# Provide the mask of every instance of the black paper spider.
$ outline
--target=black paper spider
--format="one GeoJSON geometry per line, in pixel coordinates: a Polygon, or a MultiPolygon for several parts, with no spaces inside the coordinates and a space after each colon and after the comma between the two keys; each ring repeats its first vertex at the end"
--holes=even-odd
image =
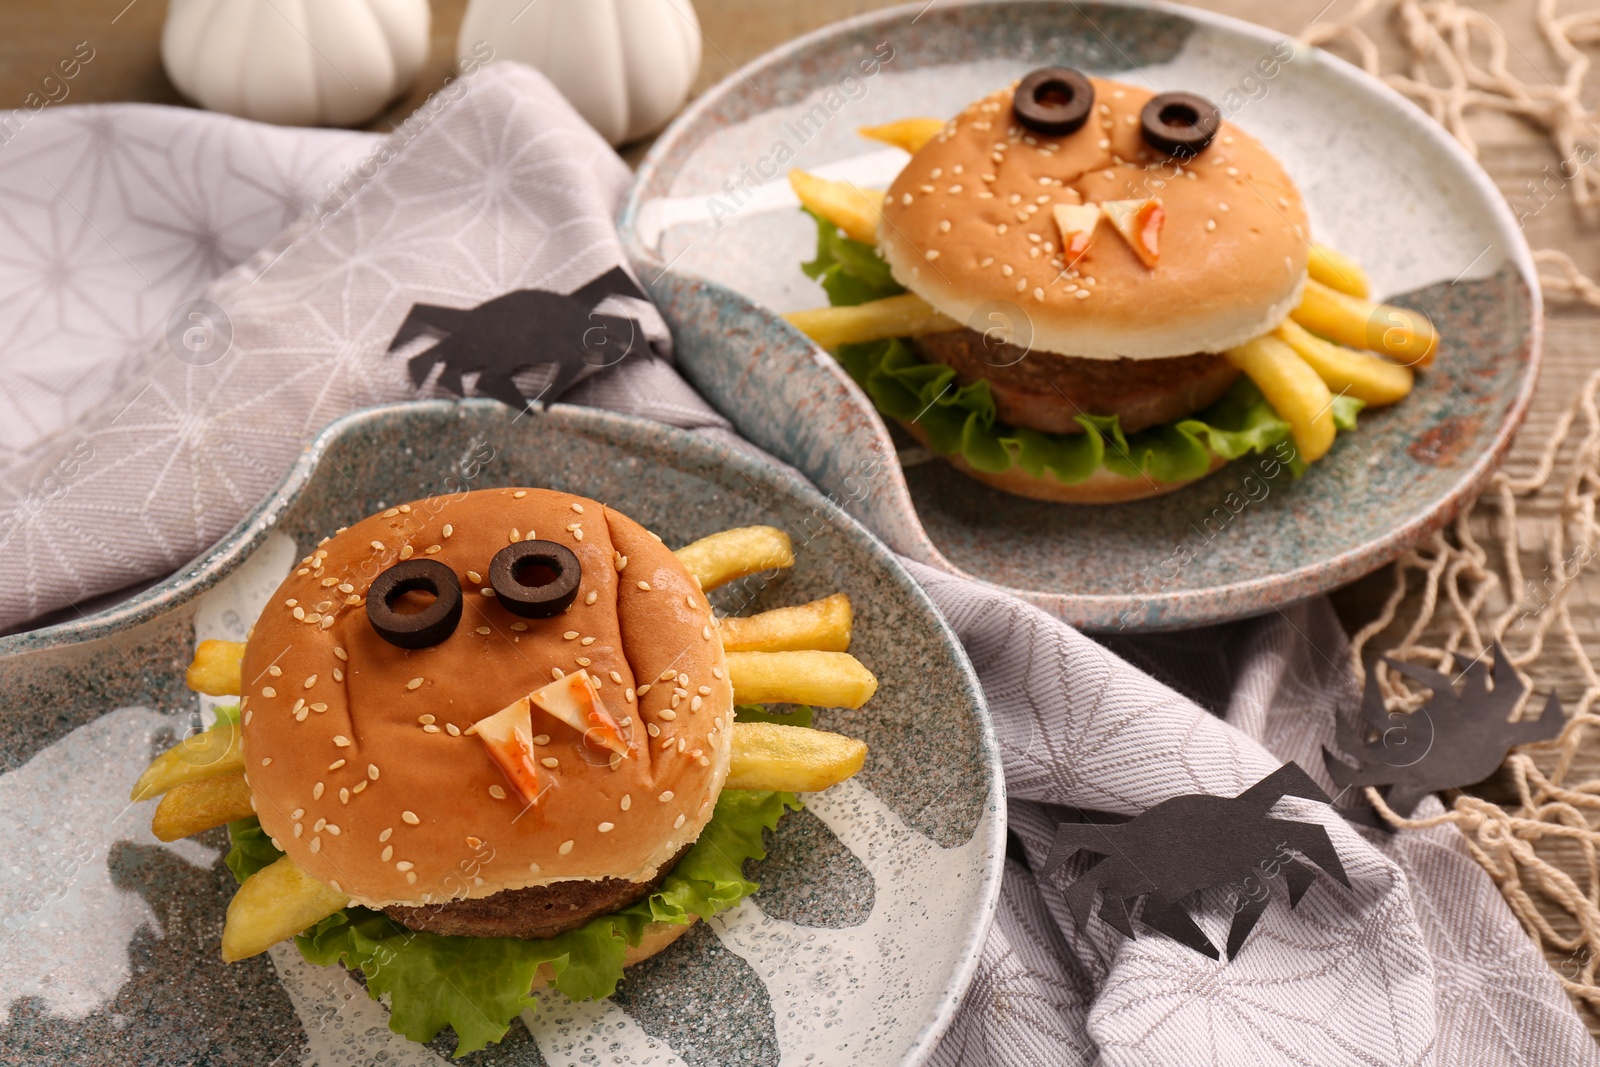
{"type": "Polygon", "coordinates": [[[1112,926],[1130,938],[1134,937],[1128,904],[1143,896],[1141,923],[1216,960],[1219,952],[1185,910],[1182,899],[1200,890],[1228,885],[1244,887],[1256,882],[1258,893],[1239,893],[1226,947],[1226,958],[1235,957],[1267,905],[1268,896],[1259,882],[1263,877],[1280,870],[1288,886],[1291,907],[1297,904],[1318,873],[1292,852],[1301,854],[1347,887],[1350,883],[1326,830],[1319,825],[1269,817],[1268,812],[1285,795],[1328,802],[1328,798],[1297,764],[1287,763],[1233,799],[1197,794],[1170,798],[1124,824],[1060,824],[1042,872],[1046,877],[1081,850],[1104,857],[1065,890],[1066,901],[1081,930],[1090,918],[1097,888],[1103,892],[1100,914],[1112,926]]]}
{"type": "Polygon", "coordinates": [[[621,267],[615,267],[566,295],[540,290],[514,290],[473,308],[455,309],[423,304],[414,304],[388,348],[392,352],[420,336],[437,337],[439,342],[408,360],[409,375],[420,388],[439,363],[445,365],[438,384],[464,397],[463,374],[477,373],[476,391],[520,409],[530,400],[553,402],[589,373],[616,363],[638,348],[648,349],[633,319],[595,313],[594,308],[611,295],[648,299],[621,267]],[[514,380],[520,372],[554,364],[554,378],[534,396],[525,396],[514,380]]]}
{"type": "Polygon", "coordinates": [[[1494,773],[1512,747],[1555,737],[1566,723],[1556,695],[1552,692],[1538,718],[1508,723],[1507,716],[1527,692],[1502,646],[1496,641],[1493,673],[1480,661],[1456,654],[1455,660],[1466,680],[1458,696],[1451,677],[1430,669],[1386,658],[1389,667],[1431,689],[1433,694],[1421,708],[1408,714],[1386,712],[1382,696],[1370,675],[1363,694],[1360,724],[1339,720],[1335,739],[1340,749],[1358,762],[1356,768],[1344,763],[1324,747],[1323,754],[1331,778],[1342,788],[1374,786],[1386,788],[1385,802],[1400,816],[1409,816],[1424,797],[1436,791],[1473,785],[1494,773]]]}

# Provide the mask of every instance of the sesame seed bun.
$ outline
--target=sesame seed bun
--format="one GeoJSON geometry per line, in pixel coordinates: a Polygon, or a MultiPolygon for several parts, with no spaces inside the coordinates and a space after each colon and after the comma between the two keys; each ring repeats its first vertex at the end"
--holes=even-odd
{"type": "MultiPolygon", "coordinates": [[[[1093,504],[1123,503],[1163,495],[1184,487],[1193,481],[1166,482],[1147,477],[1129,478],[1103,468],[1097,470],[1084,480],[1068,485],[1047,471],[1036,478],[1015,464],[1003,472],[987,472],[972,468],[960,454],[941,457],[959,471],[993,488],[1029,498],[1058,503],[1093,504]]],[[[901,422],[902,426],[926,448],[928,440],[918,424],[901,422]]],[[[1226,465],[1226,461],[1213,455],[1207,475],[1226,465]]]]}
{"type": "Polygon", "coordinates": [[[1097,359],[1155,359],[1226,350],[1272,329],[1297,305],[1304,283],[1309,246],[1307,216],[1299,193],[1279,162],[1252,136],[1224,121],[1211,145],[1184,166],[1146,146],[1140,132],[1139,111],[1153,94],[1147,89],[1095,78],[1096,110],[1082,129],[1059,138],[1033,133],[1015,123],[1010,87],[969,106],[912,157],[885,195],[878,244],[897,281],[958,322],[970,323],[986,302],[1014,303],[1031,319],[1033,349],[1097,359]],[[1065,263],[1052,205],[1159,197],[1165,214],[1158,263],[1148,269],[1106,219],[1098,223],[1090,246],[1074,264],[1065,263]]]}
{"type": "Polygon", "coordinates": [[[252,797],[263,828],[304,871],[369,907],[431,903],[577,879],[649,880],[705,827],[727,774],[733,708],[731,687],[707,599],[673,553],[638,523],[594,500],[548,490],[506,488],[414,501],[361,521],[322,543],[276,591],[247,644],[242,667],[243,748],[252,797]],[[527,805],[469,727],[557,677],[586,669],[630,744],[630,756],[611,765],[610,754],[538,707],[531,711],[537,751],[550,786],[537,805],[527,805]],[[456,571],[465,599],[460,623],[441,643],[417,650],[400,649],[377,635],[363,602],[372,580],[403,558],[435,559],[456,571]],[[487,587],[490,560],[509,543],[536,537],[570,547],[582,566],[582,579],[572,607],[550,619],[523,619],[502,607],[487,587]]]}

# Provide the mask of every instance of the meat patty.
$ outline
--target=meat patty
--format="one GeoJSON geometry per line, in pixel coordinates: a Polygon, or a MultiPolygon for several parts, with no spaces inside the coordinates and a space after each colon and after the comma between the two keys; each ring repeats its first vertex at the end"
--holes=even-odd
{"type": "Polygon", "coordinates": [[[686,844],[661,870],[652,881],[639,883],[618,879],[590,881],[563,881],[544,886],[505,890],[487,897],[457,900],[435,905],[408,906],[394,905],[382,909],[385,914],[407,928],[452,936],[509,937],[528,939],[547,939],[581,926],[594,917],[617,911],[646,897],[657,888],[691,846],[686,844]]]}
{"type": "Polygon", "coordinates": [[[1162,359],[1085,359],[1036,350],[1029,351],[990,339],[969,328],[923,335],[913,339],[913,347],[924,360],[950,365],[963,385],[979,380],[989,380],[1001,422],[1049,433],[1083,433],[1083,427],[1074,420],[1078,414],[1119,416],[1121,428],[1128,433],[1192,415],[1223,397],[1241,372],[1218,354],[1198,354],[1162,359]]]}

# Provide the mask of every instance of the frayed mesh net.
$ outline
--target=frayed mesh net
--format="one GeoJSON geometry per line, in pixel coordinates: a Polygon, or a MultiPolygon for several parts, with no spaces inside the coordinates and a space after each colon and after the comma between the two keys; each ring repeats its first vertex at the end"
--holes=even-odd
{"type": "MultiPolygon", "coordinates": [[[[1557,740],[1520,749],[1509,757],[1491,792],[1501,803],[1470,793],[1457,796],[1444,816],[1422,820],[1401,819],[1369,788],[1368,797],[1393,825],[1408,829],[1453,822],[1529,933],[1550,957],[1568,993],[1600,1012],[1600,779],[1572,781],[1575,759],[1600,724],[1600,673],[1574,622],[1574,601],[1599,583],[1600,530],[1595,511],[1600,489],[1600,372],[1597,368],[1539,441],[1524,430],[1506,465],[1470,510],[1392,565],[1392,588],[1376,618],[1352,637],[1352,663],[1359,677],[1369,659],[1390,711],[1413,712],[1427,695],[1383,664],[1376,653],[1453,672],[1453,654],[1488,657],[1492,643],[1500,640],[1531,690],[1518,714],[1538,714],[1544,699],[1530,694],[1560,674],[1569,721],[1557,740]]],[[[1600,44],[1600,10],[1561,15],[1554,0],[1500,10],[1508,17],[1529,16],[1561,76],[1541,83],[1522,80],[1508,69],[1511,47],[1499,26],[1474,3],[1362,0],[1341,18],[1311,24],[1301,39],[1343,54],[1426,109],[1473,154],[1478,151],[1467,121],[1476,112],[1496,112],[1525,120],[1546,135],[1561,162],[1561,176],[1578,206],[1591,207],[1597,200],[1596,114],[1581,98],[1591,59],[1583,47],[1600,44]],[[1378,34],[1390,33],[1403,47],[1403,71],[1384,72],[1378,34]]],[[[1600,309],[1600,287],[1564,252],[1545,248],[1534,253],[1547,301],[1600,309]]]]}

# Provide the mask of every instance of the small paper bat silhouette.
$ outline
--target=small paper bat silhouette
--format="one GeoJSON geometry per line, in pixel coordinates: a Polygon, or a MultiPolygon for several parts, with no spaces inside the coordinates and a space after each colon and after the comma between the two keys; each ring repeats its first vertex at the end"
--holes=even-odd
{"type": "Polygon", "coordinates": [[[1244,887],[1254,881],[1257,892],[1236,894],[1236,909],[1227,939],[1226,958],[1235,958],[1270,899],[1260,880],[1280,871],[1287,883],[1291,908],[1296,905],[1319,873],[1299,857],[1304,856],[1347,887],[1350,883],[1326,830],[1319,825],[1269,817],[1268,812],[1285,795],[1328,803],[1328,797],[1297,764],[1289,762],[1234,798],[1197,794],[1169,798],[1128,822],[1117,824],[1066,823],[1059,826],[1041,875],[1046,877],[1082,850],[1104,857],[1065,890],[1065,899],[1080,929],[1085,927],[1092,913],[1096,889],[1103,891],[1100,914],[1111,926],[1133,939],[1128,903],[1145,898],[1139,922],[1215,960],[1219,952],[1183,907],[1182,899],[1200,890],[1229,885],[1244,887]]]}
{"type": "Polygon", "coordinates": [[[410,377],[417,386],[423,386],[438,364],[445,365],[438,384],[464,397],[463,374],[477,373],[476,391],[520,409],[529,401],[553,402],[589,373],[621,361],[639,345],[648,350],[633,319],[597,314],[593,309],[611,295],[648,299],[619,265],[565,295],[534,289],[510,291],[474,308],[456,309],[424,304],[414,304],[388,348],[392,352],[422,335],[438,338],[438,342],[407,361],[410,377]],[[525,396],[514,380],[519,372],[554,364],[554,380],[535,396],[525,396]]]}
{"type": "Polygon", "coordinates": [[[1496,641],[1493,673],[1480,661],[1457,654],[1454,659],[1466,679],[1460,695],[1455,692],[1453,679],[1434,670],[1386,658],[1389,667],[1433,690],[1429,700],[1412,714],[1387,712],[1376,682],[1370,676],[1364,689],[1359,727],[1340,719],[1335,737],[1339,748],[1358,763],[1354,768],[1335,757],[1326,747],[1322,752],[1330,775],[1341,788],[1374,786],[1386,788],[1385,801],[1401,817],[1408,817],[1424,797],[1439,790],[1469,786],[1491,776],[1514,747],[1555,737],[1566,724],[1557,696],[1552,692],[1539,718],[1508,722],[1507,717],[1527,691],[1501,645],[1496,641]]]}

